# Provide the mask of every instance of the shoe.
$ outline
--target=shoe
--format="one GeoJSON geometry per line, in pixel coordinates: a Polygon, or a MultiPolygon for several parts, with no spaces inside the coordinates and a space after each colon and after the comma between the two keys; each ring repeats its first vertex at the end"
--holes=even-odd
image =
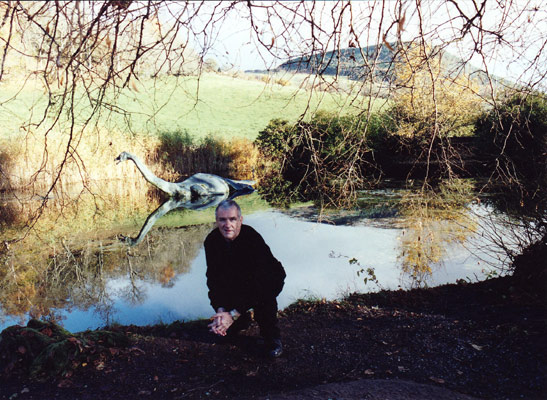
{"type": "Polygon", "coordinates": [[[277,358],[281,356],[283,352],[283,348],[282,343],[280,339],[275,339],[270,342],[269,342],[267,347],[268,353],[268,355],[272,358],[277,358]]]}

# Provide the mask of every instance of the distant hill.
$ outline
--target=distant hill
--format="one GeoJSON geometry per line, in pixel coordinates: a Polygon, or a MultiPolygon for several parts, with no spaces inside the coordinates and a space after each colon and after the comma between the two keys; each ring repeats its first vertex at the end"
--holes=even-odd
{"type": "MultiPolygon", "coordinates": [[[[377,79],[390,81],[393,77],[394,70],[397,60],[397,52],[384,44],[358,48],[347,48],[336,51],[315,54],[291,59],[278,66],[274,71],[289,71],[308,74],[337,75],[345,76],[355,80],[362,80],[371,76],[377,79]]],[[[443,63],[450,74],[463,73],[471,76],[482,84],[486,82],[486,74],[482,71],[469,65],[459,58],[445,51],[439,51],[443,63]]],[[[391,44],[391,48],[396,48],[396,44],[391,44]]]]}

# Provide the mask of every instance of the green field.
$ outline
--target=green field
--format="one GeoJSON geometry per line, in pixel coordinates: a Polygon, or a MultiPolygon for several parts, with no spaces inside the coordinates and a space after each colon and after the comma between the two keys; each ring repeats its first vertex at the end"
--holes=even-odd
{"type": "MultiPolygon", "coordinates": [[[[355,113],[361,110],[359,104],[351,105],[350,100],[360,104],[364,99],[346,92],[338,93],[300,89],[298,85],[302,83],[302,77],[295,77],[291,80],[272,79],[273,84],[264,82],[261,76],[241,74],[234,76],[215,74],[204,74],[200,77],[165,77],[157,80],[137,81],[117,94],[105,97],[105,102],[114,106],[109,108],[117,110],[104,109],[95,121],[99,130],[104,129],[124,134],[154,136],[161,132],[186,131],[194,138],[201,138],[210,135],[225,139],[235,137],[253,139],[272,119],[279,118],[295,121],[304,113],[308,117],[320,109],[345,113],[355,113]]],[[[0,88],[1,132],[3,137],[11,137],[21,132],[19,127],[30,120],[35,122],[41,119],[48,97],[41,85],[28,82],[21,92],[15,83],[5,84],[0,88]]],[[[81,101],[76,104],[75,114],[81,122],[88,116],[92,108],[86,96],[81,96],[81,101]]],[[[67,125],[61,124],[61,131],[66,130],[67,125]]],[[[54,89],[60,94],[63,87],[54,89]]]]}
{"type": "MultiPolygon", "coordinates": [[[[122,151],[129,151],[145,160],[150,153],[160,155],[147,163],[155,174],[169,180],[181,179],[179,170],[174,170],[160,151],[177,152],[176,146],[166,149],[162,147],[161,133],[177,134],[187,132],[192,140],[199,140],[209,135],[227,142],[234,138],[254,139],[274,118],[296,121],[305,112],[308,119],[318,110],[346,113],[354,113],[361,110],[349,104],[350,100],[362,99],[344,92],[334,93],[301,89],[303,76],[290,81],[276,77],[268,83],[263,80],[264,76],[240,74],[236,77],[222,74],[205,74],[200,77],[164,77],[157,80],[140,81],[116,94],[108,93],[104,101],[116,110],[124,110],[125,115],[103,107],[83,130],[82,124],[92,111],[91,103],[84,93],[80,93],[74,107],[76,123],[71,137],[68,109],[63,111],[57,125],[46,134],[47,129],[53,120],[52,116],[44,118],[44,110],[51,98],[57,108],[61,104],[60,97],[49,97],[38,79],[27,81],[23,87],[15,80],[0,85],[0,166],[8,181],[4,187],[27,192],[45,196],[58,172],[62,171],[61,179],[56,183],[54,198],[47,203],[52,215],[42,215],[43,231],[51,230],[58,208],[65,207],[64,214],[78,217],[80,226],[92,225],[96,229],[100,224],[95,214],[89,216],[80,210],[87,209],[79,195],[90,192],[101,196],[91,199],[90,210],[98,209],[112,221],[117,220],[117,212],[130,219],[137,215],[147,215],[155,206],[147,200],[149,185],[132,163],[115,164],[114,159],[122,151]],[[65,206],[65,199],[79,198],[80,209],[69,212],[65,206]],[[127,205],[121,204],[119,199],[131,199],[127,205]],[[68,149],[71,155],[65,159],[68,149]]],[[[14,206],[4,212],[15,225],[25,220],[40,203],[14,206]]],[[[63,87],[55,87],[55,95],[62,95],[63,87]]],[[[246,152],[239,158],[252,159],[246,152]]],[[[179,154],[168,154],[176,158],[179,154]]]]}
{"type": "MultiPolygon", "coordinates": [[[[210,135],[222,138],[242,137],[253,140],[271,119],[280,118],[295,122],[304,112],[310,115],[318,110],[338,111],[342,108],[344,113],[359,112],[358,108],[347,105],[348,95],[317,92],[312,94],[293,85],[268,84],[251,76],[233,77],[215,74],[205,74],[198,81],[195,77],[177,78],[172,77],[164,81],[137,85],[139,92],[124,92],[117,105],[133,113],[132,126],[136,132],[153,134],[159,132],[186,130],[192,137],[201,138],[210,135]]],[[[124,130],[124,121],[118,118],[113,120],[120,130],[124,130]]]]}

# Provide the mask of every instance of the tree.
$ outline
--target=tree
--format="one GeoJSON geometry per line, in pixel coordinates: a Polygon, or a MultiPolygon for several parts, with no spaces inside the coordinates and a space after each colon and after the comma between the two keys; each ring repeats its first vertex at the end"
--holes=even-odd
{"type": "MultiPolygon", "coordinates": [[[[227,30],[240,32],[255,49],[255,56],[268,69],[295,57],[316,57],[318,67],[308,76],[302,86],[316,90],[338,90],[344,64],[340,62],[344,49],[353,49],[354,65],[364,72],[351,84],[364,96],[351,99],[360,106],[363,119],[370,123],[375,98],[391,99],[398,84],[408,90],[397,96],[409,106],[403,109],[405,115],[419,116],[429,127],[408,118],[401,127],[403,131],[420,132],[429,145],[460,128],[461,115],[445,113],[446,107],[456,108],[456,100],[471,106],[470,94],[477,96],[491,109],[498,109],[498,90],[509,84],[518,91],[545,91],[547,28],[546,0],[489,2],[485,0],[397,1],[376,0],[364,2],[252,1],[211,2],[201,1],[109,1],[83,2],[54,1],[46,2],[0,1],[0,82],[1,86],[0,109],[12,117],[27,86],[41,84],[44,98],[30,99],[32,112],[20,119],[16,140],[21,143],[32,137],[41,139],[41,156],[25,184],[30,188],[41,176],[48,188],[40,193],[42,200],[31,222],[36,221],[52,194],[61,194],[67,169],[72,168],[81,179],[84,191],[90,192],[88,162],[82,151],[83,138],[94,135],[99,146],[107,146],[108,141],[96,126],[116,114],[124,117],[130,134],[133,114],[121,105],[120,99],[137,91],[144,80],[158,90],[170,90],[159,86],[165,76],[200,75],[210,58],[217,58],[218,64],[227,65],[222,41],[227,30]],[[437,55],[448,50],[459,58],[447,72],[450,79],[439,80],[437,55]],[[483,90],[478,91],[465,78],[472,70],[476,65],[483,90]],[[404,81],[385,78],[398,69],[398,60],[406,60],[407,71],[399,75],[404,81]],[[432,83],[431,90],[416,86],[425,79],[432,83]],[[384,61],[385,48],[392,54],[391,62],[384,61]],[[371,55],[364,51],[374,45],[379,51],[371,55]],[[334,71],[334,76],[326,76],[326,71],[334,71]]],[[[363,155],[355,152],[345,160],[348,165],[356,164],[363,155]]],[[[4,163],[0,169],[2,181],[11,179],[4,163]]],[[[153,120],[153,113],[164,105],[155,103],[147,117],[153,120]]],[[[199,101],[199,83],[196,92],[189,94],[199,101]]],[[[13,160],[2,151],[0,160],[13,160]]],[[[303,139],[314,137],[303,131],[303,139]]]]}

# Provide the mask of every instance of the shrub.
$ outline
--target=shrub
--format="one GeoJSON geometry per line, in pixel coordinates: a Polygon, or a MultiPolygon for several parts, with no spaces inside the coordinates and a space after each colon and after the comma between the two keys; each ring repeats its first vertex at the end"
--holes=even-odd
{"type": "Polygon", "coordinates": [[[370,150],[367,138],[367,120],[354,116],[339,116],[329,113],[320,112],[309,122],[299,122],[293,125],[284,120],[273,120],[258,136],[255,142],[264,159],[260,169],[262,194],[271,201],[274,194],[277,199],[281,191],[292,199],[317,201],[329,205],[352,205],[356,200],[356,191],[364,185],[364,178],[368,171],[370,150]]]}
{"type": "Polygon", "coordinates": [[[507,188],[519,194],[519,203],[532,203],[535,208],[540,207],[544,211],[545,205],[547,182],[547,95],[540,93],[525,94],[521,93],[506,96],[500,100],[497,107],[486,112],[476,121],[477,142],[479,147],[494,171],[494,177],[507,188]]]}
{"type": "Polygon", "coordinates": [[[198,172],[212,173],[236,179],[251,179],[257,152],[250,140],[236,138],[229,142],[210,135],[199,141],[194,140],[186,130],[177,131],[163,132],[159,135],[160,143],[158,147],[148,155],[147,160],[153,163],[159,163],[161,167],[156,170],[157,174],[166,180],[179,180],[198,172]]]}
{"type": "Polygon", "coordinates": [[[501,99],[496,107],[482,115],[476,122],[477,141],[492,171],[492,178],[489,182],[489,189],[497,194],[488,198],[496,208],[505,212],[508,216],[503,235],[492,235],[494,242],[499,246],[512,258],[521,253],[522,257],[514,259],[514,268],[516,278],[529,286],[526,290],[539,291],[544,296],[546,273],[546,267],[544,255],[547,244],[547,96],[543,93],[511,94],[501,99]],[[516,248],[506,244],[512,241],[517,244],[516,248]],[[510,235],[510,240],[503,240],[510,235]]]}

